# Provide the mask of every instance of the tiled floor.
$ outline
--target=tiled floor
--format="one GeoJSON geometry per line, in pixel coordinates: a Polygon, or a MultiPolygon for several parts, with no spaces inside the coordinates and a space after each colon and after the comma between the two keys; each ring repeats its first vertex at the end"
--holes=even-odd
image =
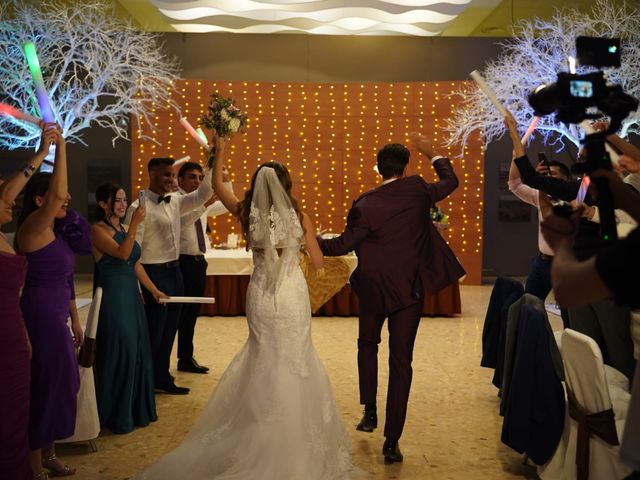
{"type": "MultiPolygon", "coordinates": [[[[414,352],[414,377],[407,422],[401,444],[406,462],[389,466],[384,466],[380,452],[383,440],[381,429],[372,434],[357,432],[353,427],[359,418],[356,354],[357,319],[353,318],[313,318],[313,340],[330,376],[339,407],[352,438],[355,464],[376,479],[503,479],[536,478],[535,467],[521,464],[523,457],[500,443],[502,419],[498,414],[497,390],[490,383],[493,371],[479,367],[483,321],[491,286],[477,287],[462,287],[463,316],[456,318],[424,318],[419,331],[414,352]]],[[[178,384],[190,387],[193,391],[187,396],[157,395],[159,420],[150,426],[127,435],[102,434],[97,441],[99,452],[90,454],[87,444],[59,446],[59,455],[78,470],[76,480],[112,480],[128,478],[144,466],[174,447],[186,433],[227,365],[246,339],[247,331],[244,317],[202,317],[197,325],[196,348],[198,361],[213,368],[209,375],[195,375],[176,372],[178,384]]],[[[387,349],[384,336],[380,357],[381,373],[379,407],[383,412],[386,381],[387,349]]],[[[79,297],[86,296],[90,290],[90,281],[84,279],[78,286],[79,297]]]]}

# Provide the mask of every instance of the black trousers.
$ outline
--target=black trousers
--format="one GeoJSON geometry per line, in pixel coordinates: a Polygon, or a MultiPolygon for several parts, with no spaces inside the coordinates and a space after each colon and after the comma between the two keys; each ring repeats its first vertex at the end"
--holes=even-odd
{"type": "MultiPolygon", "coordinates": [[[[184,296],[203,296],[205,289],[207,263],[204,256],[180,255],[179,259],[180,267],[184,282],[184,296]]],[[[183,304],[178,329],[178,358],[185,361],[190,360],[193,356],[194,351],[193,342],[195,327],[201,304],[183,304]]]]}
{"type": "MultiPolygon", "coordinates": [[[[161,304],[157,303],[149,291],[142,287],[142,291],[145,304],[145,311],[149,329],[154,371],[155,386],[159,388],[165,387],[173,382],[169,372],[171,353],[180,317],[181,305],[177,303],[161,304]]],[[[169,296],[183,296],[183,278],[177,261],[169,266],[165,264],[143,264],[144,269],[157,288],[169,296]]]]}
{"type": "MultiPolygon", "coordinates": [[[[424,300],[422,296],[416,303],[388,315],[389,345],[389,381],[387,395],[385,428],[384,433],[385,437],[399,439],[402,433],[406,417],[407,406],[412,379],[412,361],[414,345],[423,307],[424,300]]],[[[378,376],[378,346],[381,341],[381,330],[387,315],[368,312],[361,301],[359,318],[358,361],[360,396],[360,404],[376,403],[378,376]]]]}
{"type": "Polygon", "coordinates": [[[630,382],[633,378],[636,365],[636,361],[633,355],[633,343],[630,332],[631,313],[629,308],[617,305],[611,298],[603,300],[569,310],[569,315],[571,328],[594,339],[600,348],[604,363],[615,368],[627,376],[630,382]]]}

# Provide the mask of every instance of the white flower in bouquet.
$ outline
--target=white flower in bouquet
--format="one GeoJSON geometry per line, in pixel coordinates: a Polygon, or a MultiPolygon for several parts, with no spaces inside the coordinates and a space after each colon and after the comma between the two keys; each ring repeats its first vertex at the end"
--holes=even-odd
{"type": "Polygon", "coordinates": [[[222,119],[227,121],[230,120],[231,117],[229,115],[226,109],[222,109],[220,112],[220,115],[222,119]]]}
{"type": "Polygon", "coordinates": [[[233,133],[237,133],[240,128],[241,124],[241,120],[237,118],[232,118],[229,122],[229,128],[233,133]]]}

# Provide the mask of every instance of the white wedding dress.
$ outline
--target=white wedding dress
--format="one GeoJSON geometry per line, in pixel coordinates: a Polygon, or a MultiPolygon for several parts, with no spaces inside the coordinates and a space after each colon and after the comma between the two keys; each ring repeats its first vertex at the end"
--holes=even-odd
{"type": "Polygon", "coordinates": [[[201,480],[334,480],[346,478],[351,467],[349,438],[343,426],[326,372],[311,341],[311,314],[306,282],[299,265],[299,251],[295,248],[284,248],[278,261],[278,286],[274,288],[265,256],[254,249],[254,271],[248,288],[246,309],[249,328],[248,340],[226,370],[199,418],[181,445],[149,467],[137,477],[144,480],[174,480],[178,479],[201,480]]]}

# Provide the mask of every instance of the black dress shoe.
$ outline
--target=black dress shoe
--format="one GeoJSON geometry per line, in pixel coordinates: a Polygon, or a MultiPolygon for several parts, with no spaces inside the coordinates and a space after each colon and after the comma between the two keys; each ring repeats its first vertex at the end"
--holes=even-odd
{"type": "Polygon", "coordinates": [[[403,461],[403,456],[399,448],[399,445],[397,440],[390,439],[386,438],[384,443],[382,451],[384,458],[384,464],[390,464],[403,461]]]}
{"type": "Polygon", "coordinates": [[[356,430],[360,431],[369,432],[373,432],[377,426],[377,414],[375,410],[367,412],[366,409],[362,418],[358,425],[356,426],[356,430]]]}
{"type": "Polygon", "coordinates": [[[204,374],[208,373],[209,369],[208,367],[199,365],[197,361],[193,357],[189,360],[178,360],[178,370],[180,371],[193,373],[204,374]]]}
{"type": "Polygon", "coordinates": [[[181,387],[177,386],[173,383],[161,386],[155,386],[155,390],[159,392],[164,393],[176,395],[185,395],[189,393],[190,389],[186,387],[181,387]]]}

